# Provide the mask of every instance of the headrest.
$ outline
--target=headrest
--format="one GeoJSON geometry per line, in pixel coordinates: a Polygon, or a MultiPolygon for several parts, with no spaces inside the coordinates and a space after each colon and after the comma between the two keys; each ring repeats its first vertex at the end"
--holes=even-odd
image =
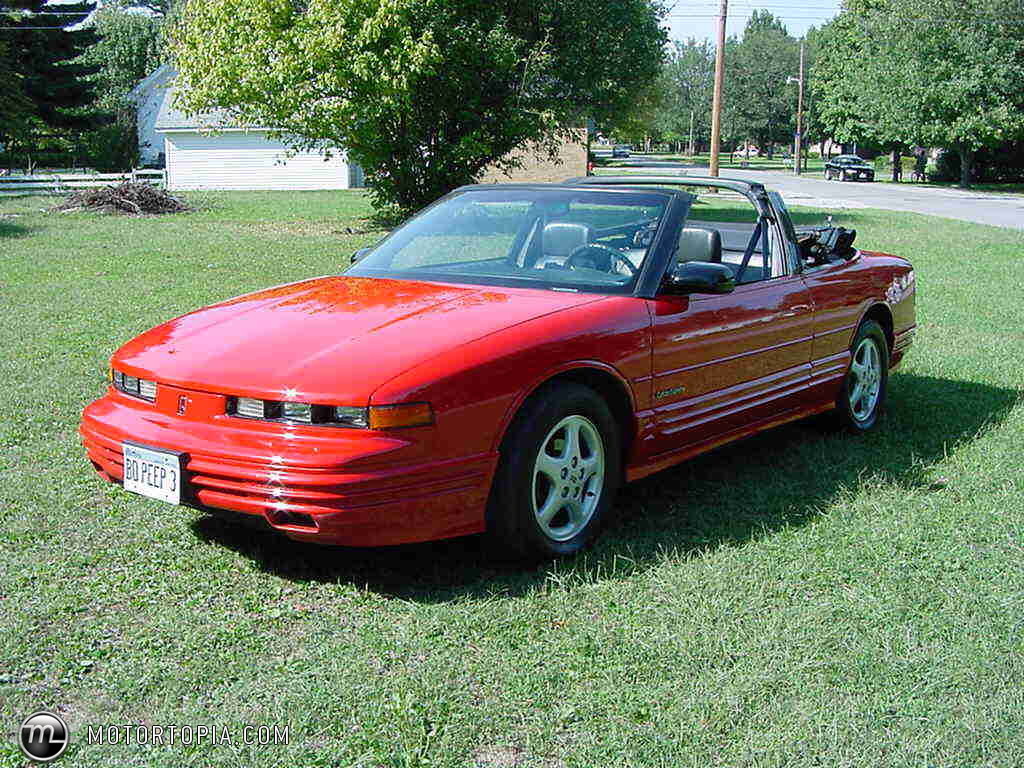
{"type": "Polygon", "coordinates": [[[544,254],[559,257],[567,257],[577,248],[592,241],[592,229],[585,224],[570,222],[550,222],[544,228],[542,241],[544,254]]]}
{"type": "Polygon", "coordinates": [[[692,227],[684,227],[680,234],[677,261],[680,263],[696,261],[701,262],[722,263],[722,242],[720,232],[716,230],[692,227]]]}

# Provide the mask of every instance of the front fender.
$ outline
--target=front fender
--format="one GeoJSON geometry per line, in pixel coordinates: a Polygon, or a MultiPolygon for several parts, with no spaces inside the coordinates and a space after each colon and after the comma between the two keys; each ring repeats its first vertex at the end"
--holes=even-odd
{"type": "Polygon", "coordinates": [[[436,414],[437,447],[443,455],[454,456],[495,450],[505,430],[524,400],[544,382],[556,375],[587,366],[615,376],[628,391],[635,411],[648,406],[651,364],[650,319],[645,301],[631,297],[609,297],[605,300],[574,307],[507,328],[434,357],[384,384],[373,393],[371,403],[430,402],[436,414]]]}

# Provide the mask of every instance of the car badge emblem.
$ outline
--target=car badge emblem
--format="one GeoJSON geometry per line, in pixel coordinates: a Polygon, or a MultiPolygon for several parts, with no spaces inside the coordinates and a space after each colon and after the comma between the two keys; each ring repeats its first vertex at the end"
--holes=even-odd
{"type": "Polygon", "coordinates": [[[177,415],[185,415],[188,405],[191,401],[189,397],[185,395],[182,395],[178,398],[177,415]]]}

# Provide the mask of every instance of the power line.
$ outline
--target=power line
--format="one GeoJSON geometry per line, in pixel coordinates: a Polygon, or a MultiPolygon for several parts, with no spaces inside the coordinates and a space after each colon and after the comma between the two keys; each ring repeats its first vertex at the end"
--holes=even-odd
{"type": "MultiPolygon", "coordinates": [[[[889,16],[886,21],[895,22],[942,24],[984,24],[1007,25],[1019,25],[1024,24],[1024,17],[1008,17],[999,19],[978,17],[974,18],[955,19],[947,18],[927,18],[899,17],[889,16]]],[[[718,19],[718,14],[689,14],[685,15],[674,15],[670,18],[703,19],[718,19]]],[[[794,20],[829,21],[819,16],[779,16],[783,20],[794,20]]],[[[872,19],[863,18],[858,21],[868,22],[872,19]]]]}

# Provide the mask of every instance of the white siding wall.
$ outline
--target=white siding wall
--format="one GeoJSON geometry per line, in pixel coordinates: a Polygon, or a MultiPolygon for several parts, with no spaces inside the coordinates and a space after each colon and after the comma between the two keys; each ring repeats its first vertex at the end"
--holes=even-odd
{"type": "Polygon", "coordinates": [[[270,139],[264,131],[227,131],[215,134],[170,131],[164,133],[168,188],[177,190],[204,189],[229,190],[233,189],[296,190],[349,189],[349,167],[343,153],[335,151],[328,161],[318,152],[301,153],[288,157],[285,145],[278,141],[270,139]]]}
{"type": "Polygon", "coordinates": [[[167,67],[165,71],[158,71],[147,86],[138,97],[137,106],[137,125],[140,159],[142,165],[154,165],[158,163],[160,154],[164,152],[164,137],[156,131],[156,122],[160,108],[168,94],[169,83],[174,71],[167,67]]]}

